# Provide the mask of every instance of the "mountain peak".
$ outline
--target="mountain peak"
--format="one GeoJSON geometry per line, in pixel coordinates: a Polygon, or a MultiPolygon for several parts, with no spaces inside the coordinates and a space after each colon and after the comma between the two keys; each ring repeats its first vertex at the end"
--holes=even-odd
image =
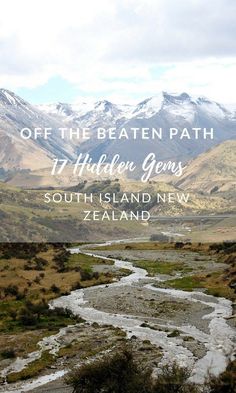
{"type": "Polygon", "coordinates": [[[178,105],[180,105],[184,103],[190,103],[192,100],[191,96],[185,92],[181,93],[169,93],[165,91],[162,92],[154,96],[148,98],[139,103],[133,113],[136,115],[148,118],[154,115],[160,111],[163,107],[164,106],[173,104],[178,105]]]}
{"type": "Polygon", "coordinates": [[[170,93],[163,91],[163,93],[162,93],[165,100],[172,101],[182,102],[185,101],[189,101],[191,100],[191,96],[185,92],[180,93],[170,93]]]}
{"type": "Polygon", "coordinates": [[[65,116],[70,116],[74,114],[74,111],[72,109],[70,104],[66,103],[58,102],[55,109],[57,113],[65,116]]]}
{"type": "Polygon", "coordinates": [[[139,116],[150,117],[152,116],[161,110],[163,103],[164,99],[162,93],[149,98],[148,98],[143,101],[139,103],[133,112],[134,115],[139,116]]]}
{"type": "Polygon", "coordinates": [[[105,117],[109,122],[111,118],[115,122],[121,119],[131,120],[133,118],[142,119],[149,119],[163,111],[166,114],[176,117],[180,117],[192,122],[199,111],[209,117],[221,119],[226,117],[234,118],[235,115],[223,106],[218,103],[203,96],[189,94],[184,91],[182,92],[171,92],[163,91],[153,96],[148,98],[147,98],[135,105],[127,105],[115,104],[105,99],[104,100],[84,102],[77,102],[70,104],[60,102],[55,104],[43,105],[36,106],[46,113],[53,114],[57,114],[63,116],[71,121],[73,118],[77,121],[91,119],[91,123],[95,121],[94,119],[100,120],[104,122],[105,117]]]}
{"type": "Polygon", "coordinates": [[[0,90],[0,103],[3,103],[4,105],[19,106],[23,105],[23,106],[27,105],[26,101],[19,97],[14,93],[6,89],[2,88],[0,90]]]}
{"type": "Polygon", "coordinates": [[[97,101],[95,104],[95,109],[107,112],[111,109],[113,108],[113,104],[109,101],[105,100],[100,100],[102,101],[97,101]]]}

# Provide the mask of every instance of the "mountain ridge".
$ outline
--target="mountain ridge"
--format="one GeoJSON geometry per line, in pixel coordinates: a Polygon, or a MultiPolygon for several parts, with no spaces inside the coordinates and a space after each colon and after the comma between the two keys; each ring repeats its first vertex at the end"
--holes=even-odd
{"type": "Polygon", "coordinates": [[[0,89],[0,138],[1,142],[0,155],[0,167],[4,170],[36,170],[42,168],[51,167],[54,157],[75,160],[79,153],[89,153],[95,163],[103,153],[107,155],[108,162],[118,153],[121,160],[134,161],[138,166],[148,154],[154,151],[159,160],[180,160],[185,162],[197,156],[211,147],[227,140],[236,138],[236,115],[220,104],[201,96],[197,97],[185,93],[177,94],[163,92],[156,96],[147,98],[136,105],[114,104],[106,100],[101,100],[94,103],[70,104],[64,103],[36,106],[32,105],[14,93],[6,89],[0,89]],[[170,140],[165,135],[162,141],[143,140],[139,134],[137,140],[97,140],[95,131],[98,127],[107,128],[116,128],[119,132],[124,126],[129,132],[132,127],[153,129],[161,126],[164,130],[173,127],[182,128],[201,127],[214,127],[214,140],[170,140]],[[53,131],[48,140],[43,139],[35,141],[31,139],[26,141],[20,137],[20,130],[24,127],[32,128],[39,127],[51,127],[53,131]],[[91,136],[89,141],[67,139],[62,140],[58,131],[59,127],[89,128],[91,136]]]}
{"type": "MultiPolygon", "coordinates": [[[[47,104],[39,104],[35,106],[47,113],[69,116],[77,114],[80,117],[93,110],[99,109],[103,104],[104,108],[104,112],[108,112],[110,108],[115,108],[119,112],[121,117],[123,116],[129,119],[138,115],[136,114],[143,114],[147,119],[151,117],[161,110],[165,106],[169,104],[175,105],[183,102],[192,104],[211,105],[215,107],[215,114],[220,115],[221,110],[221,116],[226,115],[233,115],[234,111],[215,101],[211,100],[204,96],[196,96],[190,95],[184,92],[182,93],[169,93],[164,91],[156,95],[147,98],[139,102],[135,105],[127,104],[116,104],[104,99],[104,100],[95,101],[90,103],[82,101],[83,102],[67,103],[59,102],[47,104]]],[[[210,113],[214,113],[213,108],[210,113]]]]}
{"type": "Polygon", "coordinates": [[[75,155],[73,149],[73,145],[69,142],[66,146],[56,130],[61,126],[61,122],[42,112],[14,93],[6,89],[0,89],[0,137],[1,141],[0,156],[0,167],[7,169],[38,169],[38,167],[46,167],[50,166],[52,161],[55,156],[62,158],[71,158],[75,155]],[[20,135],[21,128],[29,128],[33,129],[37,127],[43,128],[46,127],[51,127],[53,131],[51,138],[47,140],[43,139],[34,140],[32,139],[24,140],[20,135]]]}

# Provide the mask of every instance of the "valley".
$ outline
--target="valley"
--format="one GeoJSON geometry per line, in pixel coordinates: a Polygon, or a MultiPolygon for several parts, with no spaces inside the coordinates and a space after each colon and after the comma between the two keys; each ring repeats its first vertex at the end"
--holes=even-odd
{"type": "Polygon", "coordinates": [[[135,106],[117,105],[107,101],[101,101],[91,104],[57,104],[33,106],[12,92],[1,88],[0,93],[0,135],[2,151],[0,151],[1,203],[0,208],[2,229],[0,237],[2,241],[94,241],[106,239],[126,238],[138,233],[142,236],[149,236],[157,230],[175,238],[178,234],[186,239],[204,241],[203,229],[207,233],[205,241],[212,241],[215,235],[218,241],[235,239],[235,226],[233,220],[236,209],[235,188],[235,164],[236,160],[235,129],[235,115],[222,105],[202,97],[192,97],[185,93],[178,95],[171,95],[165,92],[156,97],[148,98],[135,106]],[[128,214],[146,210],[151,219],[144,226],[138,222],[120,223],[115,227],[106,222],[99,229],[83,221],[84,211],[105,211],[119,215],[122,211],[128,214]],[[164,130],[172,130],[172,139],[163,134],[162,139],[154,140],[142,139],[139,131],[136,139],[96,139],[96,129],[115,129],[119,133],[124,127],[131,138],[133,130],[152,130],[158,127],[164,130]],[[23,128],[43,130],[49,129],[50,133],[46,139],[40,137],[35,140],[30,138],[22,139],[20,133],[23,128]],[[74,199],[69,204],[63,198],[68,192],[74,193],[93,194],[93,202],[77,203],[74,199]],[[145,193],[150,195],[150,202],[125,201],[121,195],[130,195],[134,192],[141,195],[145,193]],[[68,134],[65,130],[89,130],[89,140],[84,140],[68,134]],[[203,130],[203,135],[191,135],[199,139],[180,138],[183,129],[190,130],[203,130]],[[177,231],[175,223],[182,215],[187,231],[180,224],[177,231]],[[204,138],[204,131],[214,128],[214,137],[204,138]],[[157,218],[167,216],[168,222],[159,224],[157,218]],[[62,170],[61,165],[55,166],[56,159],[66,164],[62,170]],[[51,195],[62,196],[59,204],[51,195]],[[59,129],[65,129],[62,139],[59,129]],[[215,221],[214,216],[223,216],[215,221]],[[113,200],[114,193],[119,202],[113,200]],[[201,221],[200,216],[209,217],[201,221]],[[192,221],[188,219],[183,217],[193,217],[192,221]],[[186,198],[177,198],[183,194],[186,198]],[[172,223],[168,217],[173,217],[172,223]]]}
{"type": "Polygon", "coordinates": [[[235,165],[236,160],[235,115],[223,106],[202,97],[192,97],[186,93],[176,94],[161,93],[159,98],[152,97],[136,105],[117,105],[104,100],[91,104],[57,104],[33,106],[10,91],[0,88],[0,222],[1,226],[0,237],[0,392],[22,392],[41,393],[52,390],[59,393],[72,392],[72,375],[82,367],[100,363],[108,356],[130,351],[141,376],[147,372],[156,377],[174,361],[173,369],[185,373],[185,383],[194,393],[202,391],[206,378],[210,375],[217,377],[234,364],[235,340],[235,249],[236,230],[235,165]],[[21,138],[20,131],[25,128],[32,130],[38,127],[38,133],[48,129],[47,138],[21,138]],[[101,130],[101,140],[96,135],[97,129],[112,130],[109,139],[101,130]],[[69,130],[88,130],[89,135],[69,130]],[[161,130],[172,130],[171,135],[161,134],[161,130]],[[65,163],[62,171],[58,163],[65,163]]]}
{"type": "MultiPolygon", "coordinates": [[[[91,266],[90,275],[95,273],[111,280],[99,286],[99,282],[80,281],[83,287],[64,294],[49,292],[45,283],[34,283],[27,296],[32,296],[36,289],[46,288],[46,296],[52,310],[66,310],[71,313],[71,320],[66,327],[61,327],[58,333],[54,332],[41,331],[41,338],[35,340],[35,344],[16,359],[2,360],[0,364],[3,381],[0,391],[9,392],[43,392],[49,389],[61,392],[73,390],[65,386],[64,378],[72,367],[101,358],[108,352],[118,350],[128,343],[143,368],[147,366],[155,369],[175,360],[182,367],[187,366],[191,371],[190,381],[201,385],[208,372],[216,375],[225,370],[228,359],[235,349],[235,318],[232,318],[232,301],[235,302],[235,243],[206,245],[175,243],[170,244],[131,239],[127,240],[70,247],[66,266],[77,271],[81,280],[83,269],[91,266]],[[6,377],[9,384],[3,384],[6,377]],[[73,318],[80,318],[77,322],[73,318]]],[[[8,340],[1,341],[10,352],[9,344],[17,333],[13,331],[7,331],[8,340]]],[[[17,335],[18,346],[24,338],[18,330],[17,335]]],[[[56,273],[63,276],[70,273],[70,271],[56,273]]],[[[43,258],[47,259],[45,252],[39,249],[43,258]]],[[[23,275],[19,264],[16,271],[23,275]]],[[[5,323],[13,324],[8,316],[5,323]]],[[[41,316],[38,322],[43,329],[41,316]]],[[[61,276],[62,282],[57,284],[59,288],[64,281],[61,276]]],[[[2,330],[1,337],[7,334],[2,330]]],[[[23,249],[18,256],[22,258],[23,249]]],[[[6,263],[2,255],[2,264],[6,263]]],[[[47,277],[52,274],[47,270],[47,277]]],[[[52,253],[51,245],[48,252],[52,253]]],[[[24,252],[28,255],[27,247],[24,252]]],[[[62,262],[63,257],[57,260],[62,262]]]]}
{"type": "Polygon", "coordinates": [[[24,189],[10,186],[6,183],[0,183],[0,203],[1,225],[0,241],[17,242],[27,241],[39,242],[43,241],[62,242],[90,241],[111,240],[119,238],[142,237],[148,237],[154,233],[165,233],[169,240],[176,240],[180,237],[194,241],[213,242],[215,237],[217,241],[234,240],[236,235],[235,226],[235,203],[233,198],[227,198],[222,194],[203,195],[195,192],[181,193],[172,185],[165,183],[153,181],[146,185],[140,182],[120,179],[108,180],[103,181],[85,180],[78,184],[63,189],[57,188],[24,189]],[[101,221],[84,221],[85,214],[89,211],[90,219],[94,212],[99,212],[99,219],[106,210],[108,218],[124,216],[122,220],[117,220],[115,226],[113,221],[108,219],[101,221]],[[140,219],[144,213],[145,221],[130,220],[132,211],[135,217],[138,213],[140,219]],[[108,201],[104,200],[105,196],[111,196],[115,193],[117,199],[108,201]],[[148,199],[144,201],[141,196],[148,195],[148,199]]]}

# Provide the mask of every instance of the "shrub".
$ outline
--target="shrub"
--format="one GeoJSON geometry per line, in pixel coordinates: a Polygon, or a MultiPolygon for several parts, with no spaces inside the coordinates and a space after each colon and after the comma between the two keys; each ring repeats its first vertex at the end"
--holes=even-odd
{"type": "Polygon", "coordinates": [[[81,281],[85,281],[90,280],[93,278],[93,273],[92,273],[87,270],[83,270],[81,269],[80,273],[81,281]]]}
{"type": "Polygon", "coordinates": [[[12,257],[23,259],[30,259],[34,257],[35,257],[38,252],[46,251],[48,247],[48,245],[44,243],[17,243],[17,245],[14,243],[2,243],[0,247],[0,252],[2,253],[2,257],[6,259],[10,259],[12,257]]]}
{"type": "Polygon", "coordinates": [[[72,370],[69,374],[66,379],[67,384],[72,385],[74,393],[143,393],[148,392],[146,382],[149,378],[149,374],[146,378],[137,367],[133,360],[133,356],[131,352],[127,350],[123,350],[114,354],[105,356],[102,360],[99,359],[81,366],[80,368],[72,370]]]}
{"type": "Polygon", "coordinates": [[[34,261],[35,263],[35,270],[44,270],[46,265],[48,265],[48,261],[40,257],[35,257],[34,261]]]}
{"type": "Polygon", "coordinates": [[[99,272],[94,272],[93,275],[94,279],[97,279],[95,280],[99,279],[99,272]]]}
{"type": "Polygon", "coordinates": [[[209,246],[209,249],[217,252],[217,253],[221,251],[225,253],[226,254],[232,253],[236,251],[236,243],[234,242],[226,242],[228,241],[220,243],[215,243],[209,246]]]}
{"type": "Polygon", "coordinates": [[[33,313],[25,307],[21,309],[19,313],[18,319],[21,324],[25,326],[32,326],[36,325],[38,320],[35,314],[33,313]]]}
{"type": "Polygon", "coordinates": [[[175,244],[175,248],[178,249],[180,249],[184,247],[184,243],[182,242],[176,242],[175,244]]]}
{"type": "Polygon", "coordinates": [[[155,381],[151,390],[151,393],[194,393],[198,391],[198,387],[193,384],[187,382],[190,375],[190,371],[187,368],[178,366],[175,362],[173,364],[162,366],[160,373],[155,381]]]}
{"type": "Polygon", "coordinates": [[[17,286],[15,285],[10,284],[10,285],[7,286],[4,290],[5,296],[17,296],[19,294],[19,290],[17,286]]]}
{"type": "Polygon", "coordinates": [[[235,393],[236,369],[236,360],[230,362],[227,367],[226,371],[218,377],[209,376],[209,380],[200,386],[189,382],[190,370],[184,367],[180,367],[177,363],[161,366],[156,377],[152,377],[152,370],[141,370],[134,361],[133,355],[128,347],[118,348],[115,353],[107,355],[102,358],[98,358],[85,364],[78,368],[72,369],[66,378],[66,383],[73,387],[73,393],[235,393]]]}
{"type": "Polygon", "coordinates": [[[29,301],[25,302],[25,306],[21,308],[18,315],[18,319],[20,323],[24,326],[36,326],[39,322],[42,315],[48,315],[49,311],[49,306],[44,302],[43,301],[39,303],[35,304],[29,301]]]}
{"type": "Polygon", "coordinates": [[[36,276],[34,280],[35,283],[40,284],[41,279],[40,276],[36,276]]]}
{"type": "Polygon", "coordinates": [[[218,377],[211,377],[208,383],[208,391],[211,393],[235,393],[236,391],[236,360],[235,360],[231,362],[230,362],[227,367],[225,372],[224,372],[218,377]]]}
{"type": "Polygon", "coordinates": [[[78,281],[72,285],[71,289],[72,291],[83,288],[81,285],[80,281],[78,281]]]}
{"type": "Polygon", "coordinates": [[[50,289],[50,290],[56,294],[59,294],[60,292],[60,288],[58,287],[54,284],[53,284],[50,289]]]}
{"type": "Polygon", "coordinates": [[[17,313],[16,310],[11,310],[10,309],[9,314],[13,321],[16,321],[17,317],[17,313]]]}
{"type": "Polygon", "coordinates": [[[55,261],[56,267],[58,272],[65,272],[67,270],[66,265],[67,262],[70,256],[70,252],[65,249],[64,249],[58,253],[54,258],[54,263],[55,261]]]}
{"type": "Polygon", "coordinates": [[[7,359],[11,359],[16,357],[16,354],[14,349],[10,348],[11,349],[6,349],[2,351],[1,352],[0,354],[2,358],[7,359]]]}

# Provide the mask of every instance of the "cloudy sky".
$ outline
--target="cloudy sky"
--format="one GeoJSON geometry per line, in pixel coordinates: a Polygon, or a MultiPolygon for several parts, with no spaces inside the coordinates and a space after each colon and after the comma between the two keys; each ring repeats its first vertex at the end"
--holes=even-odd
{"type": "Polygon", "coordinates": [[[35,103],[61,101],[73,101],[81,99],[108,99],[115,102],[137,102],[147,97],[153,96],[161,91],[176,92],[186,91],[191,94],[204,95],[223,103],[236,103],[236,0],[43,0],[0,0],[1,9],[0,16],[0,86],[13,90],[28,100],[35,103]]]}

